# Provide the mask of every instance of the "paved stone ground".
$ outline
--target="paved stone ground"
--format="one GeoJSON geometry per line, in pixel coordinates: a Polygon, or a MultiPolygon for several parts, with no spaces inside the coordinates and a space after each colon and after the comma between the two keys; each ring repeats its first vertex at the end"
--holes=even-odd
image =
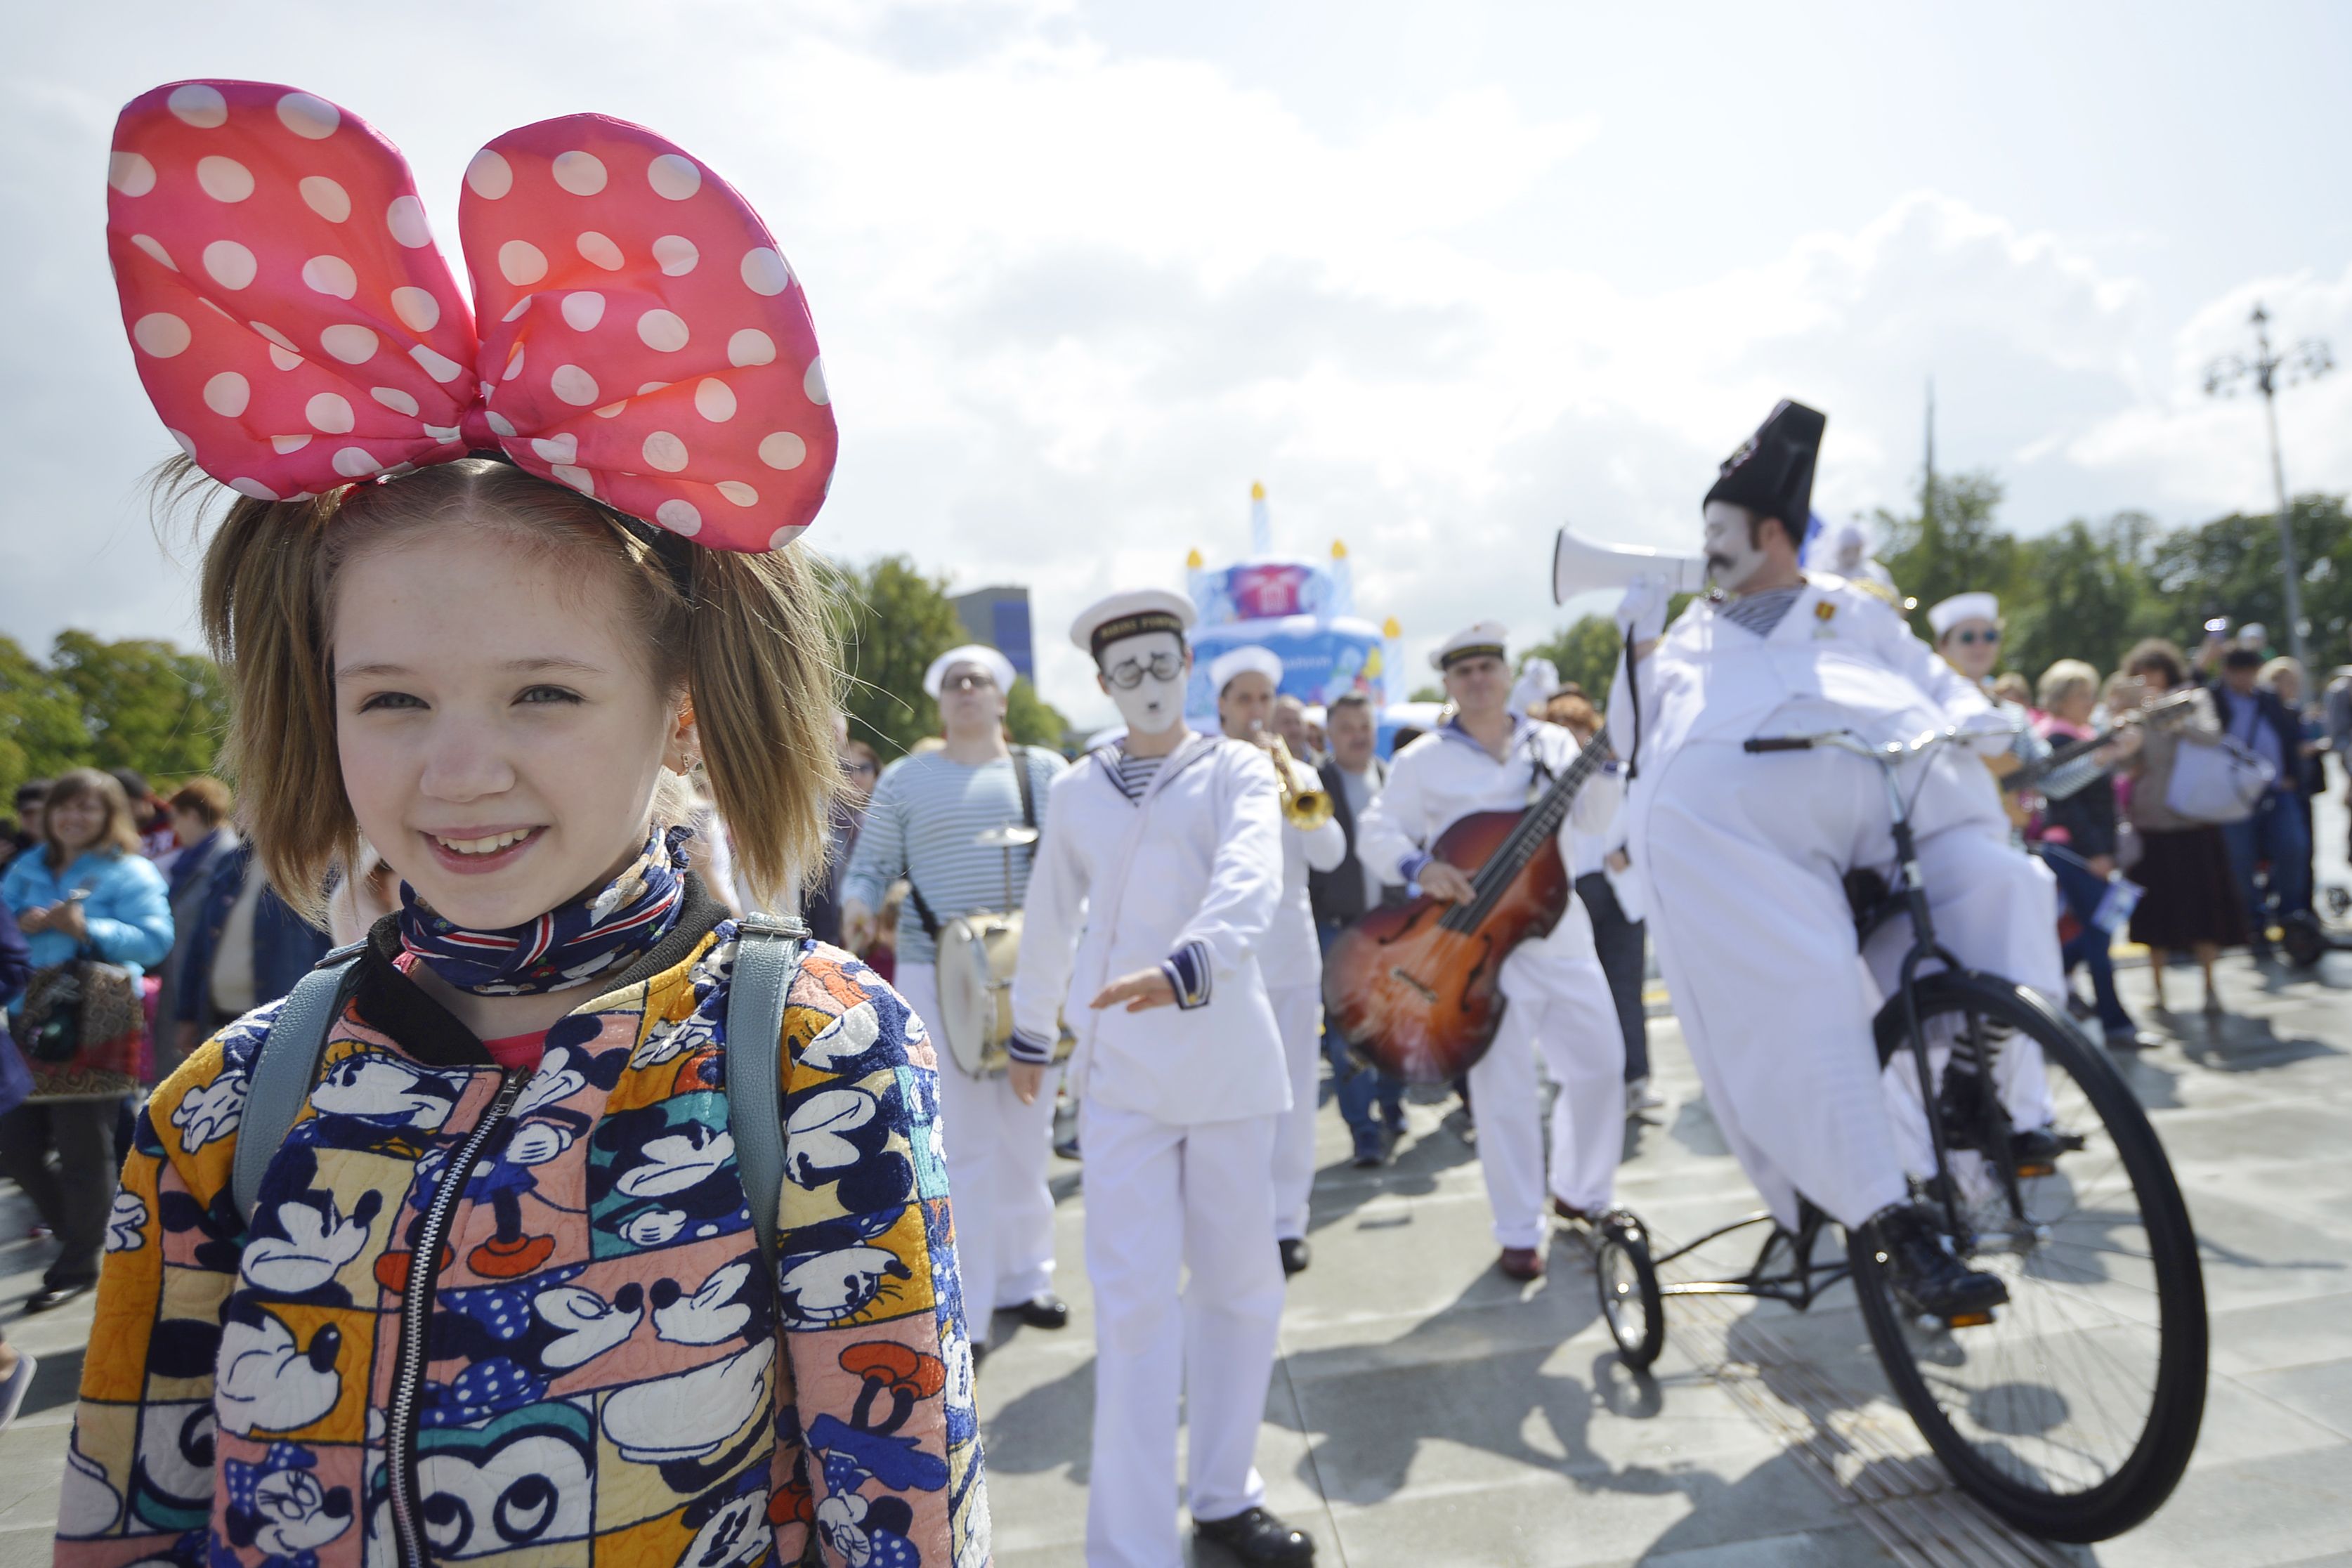
{"type": "MultiPolygon", "coordinates": [[[[1258,1454],[1275,1508],[1317,1536],[1323,1565],[1661,1565],[1847,1568],[1902,1562],[1853,1495],[1827,1486],[1791,1443],[1767,1347],[1796,1351],[1846,1407],[1837,1419],[1907,1426],[1886,1399],[1849,1292],[1842,1287],[1809,1314],[1746,1304],[1711,1319],[1695,1303],[1670,1303],[1673,1332],[1654,1378],[1633,1377],[1614,1361],[1580,1246],[1556,1239],[1548,1279],[1522,1289],[1496,1275],[1474,1153],[1433,1099],[1411,1107],[1412,1135],[1385,1171],[1351,1171],[1337,1116],[1327,1105],[1313,1216],[1314,1268],[1293,1282],[1258,1454]],[[1746,1381],[1715,1376],[1726,1362],[1764,1365],[1746,1381]]],[[[2045,1559],[2116,1568],[2352,1563],[2352,952],[2305,976],[2232,960],[2222,973],[2223,1020],[2153,1015],[2144,970],[2126,974],[2126,1000],[2166,1044],[2126,1063],[2187,1189],[2200,1235],[2213,1329],[2213,1365],[2203,1436],[2188,1480],[2156,1519],[2119,1541],[2045,1559]]],[[[1092,1361],[1076,1166],[1057,1166],[1063,1281],[1076,1315],[1065,1333],[1024,1331],[1007,1318],[981,1384],[1000,1564],[1012,1568],[1081,1563],[1092,1361]]],[[[47,1245],[25,1240],[27,1209],[11,1187],[0,1193],[0,1327],[43,1363],[25,1415],[0,1437],[0,1568],[45,1563],[88,1307],[21,1320],[13,1306],[35,1283],[47,1245]]],[[[1670,1018],[1652,1025],[1667,1111],[1631,1132],[1621,1195],[1664,1235],[1692,1235],[1754,1202],[1718,1140],[1670,1018]]],[[[2173,1000],[2197,1001],[2194,975],[2175,972],[2173,1000]]],[[[2343,866],[2338,821],[2322,866],[2343,866]]],[[[1950,1561],[2000,1561],[1989,1544],[1950,1561]]]]}
{"type": "MultiPolygon", "coordinates": [[[[1274,1509],[1317,1536],[1321,1563],[1553,1565],[1878,1564],[1902,1563],[1737,1394],[1716,1380],[1685,1303],[1669,1302],[1669,1345],[1652,1379],[1634,1378],[1615,1362],[1581,1245],[1556,1237],[1545,1282],[1518,1288],[1496,1273],[1475,1154],[1433,1101],[1410,1108],[1413,1135],[1387,1171],[1349,1170],[1343,1131],[1327,1106],[1312,1223],[1315,1265],[1293,1281],[1258,1453],[1274,1509]]],[[[2053,1559],[2129,1568],[2352,1562],[2352,954],[2336,954],[2315,978],[2231,962],[2221,977],[2226,1019],[2149,1017],[2146,973],[2126,974],[2126,1000],[2168,1043],[2127,1064],[2187,1189],[2202,1243],[2215,1350],[2203,1436],[2191,1472],[2167,1509],[2126,1538],[2053,1559]]],[[[1068,1332],[1039,1334],[1005,1319],[981,1386],[1000,1565],[1053,1568],[1081,1563],[1092,1358],[1075,1172],[1060,1181],[1065,1285],[1077,1314],[1068,1332]]],[[[1665,1236],[1689,1236],[1753,1207],[1754,1198],[1721,1145],[1670,1018],[1652,1023],[1667,1111],[1633,1134],[1620,1196],[1665,1236]]],[[[1900,1423],[1843,1286],[1808,1313],[1743,1302],[1735,1312],[1802,1352],[1874,1416],[1900,1423]]],[[[2193,974],[2174,974],[2174,1000],[2197,998],[2193,974]]]]}

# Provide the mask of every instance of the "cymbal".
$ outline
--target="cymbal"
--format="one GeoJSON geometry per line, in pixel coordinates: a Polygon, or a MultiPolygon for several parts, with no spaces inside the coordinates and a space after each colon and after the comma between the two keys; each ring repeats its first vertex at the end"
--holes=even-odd
{"type": "Polygon", "coordinates": [[[1039,838],[1039,829],[1021,825],[1009,825],[987,830],[978,835],[972,842],[978,847],[1006,849],[1032,845],[1039,838]]]}

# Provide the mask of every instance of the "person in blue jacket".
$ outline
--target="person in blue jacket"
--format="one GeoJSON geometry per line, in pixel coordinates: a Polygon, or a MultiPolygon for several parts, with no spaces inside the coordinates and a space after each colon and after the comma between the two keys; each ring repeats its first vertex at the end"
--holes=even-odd
{"type": "Polygon", "coordinates": [[[328,950],[327,934],[308,923],[283,900],[258,868],[251,842],[238,842],[219,858],[211,869],[198,916],[189,931],[177,977],[177,994],[162,999],[165,1016],[177,1018],[176,1062],[226,1023],[287,994],[328,950]]]}
{"type": "MultiPolygon", "coordinates": [[[[122,787],[102,772],[76,768],[54,780],[45,808],[42,846],[13,861],[0,880],[0,898],[13,911],[36,971],[90,955],[139,974],[169,953],[173,932],[164,878],[141,852],[137,827],[122,787]]],[[[121,1152],[115,1145],[123,1096],[87,1100],[47,1100],[36,1096],[0,1119],[0,1169],[26,1193],[58,1241],[58,1252],[25,1311],[50,1310],[95,1286],[121,1152]]],[[[25,1005],[21,994],[8,1005],[12,1024],[25,1005]]]]}
{"type": "MultiPolygon", "coordinates": [[[[0,900],[0,1006],[4,1006],[21,993],[31,973],[27,939],[17,928],[13,912],[4,900],[0,900]]],[[[5,1428],[18,1413],[37,1370],[37,1360],[6,1342],[5,1333],[0,1333],[0,1428],[5,1428]]],[[[15,1107],[10,1097],[14,1075],[5,1069],[11,1064],[0,1063],[0,1116],[15,1107]]],[[[14,1043],[0,1037],[0,1053],[14,1052],[14,1043]]]]}

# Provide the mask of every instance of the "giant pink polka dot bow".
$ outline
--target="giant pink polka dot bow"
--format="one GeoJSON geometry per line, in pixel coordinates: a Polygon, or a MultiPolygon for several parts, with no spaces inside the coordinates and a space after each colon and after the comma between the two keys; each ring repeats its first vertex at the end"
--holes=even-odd
{"type": "Polygon", "coordinates": [[[202,469],[247,496],[286,500],[495,447],[523,468],[706,545],[753,552],[782,546],[814,518],[828,483],[838,440],[804,294],[766,227],[734,189],[668,142],[640,127],[593,114],[549,120],[505,133],[478,153],[467,171],[458,223],[474,295],[471,310],[434,243],[406,161],[373,127],[315,96],[281,86],[216,79],[160,87],[128,104],[119,121],[110,172],[109,244],[142,383],[174,438],[202,469]]]}

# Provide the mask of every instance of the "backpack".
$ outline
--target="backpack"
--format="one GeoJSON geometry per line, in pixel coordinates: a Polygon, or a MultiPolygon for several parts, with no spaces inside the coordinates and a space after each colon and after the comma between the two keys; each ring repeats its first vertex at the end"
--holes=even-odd
{"type": "MultiPolygon", "coordinates": [[[[772,1279],[776,1259],[776,1228],[784,1163],[783,1132],[779,1107],[779,1047],[788,992],[800,966],[809,929],[798,918],[753,912],[741,917],[728,1005],[725,1046],[729,1128],[759,1245],[772,1279]]],[[[238,1217],[248,1226],[269,1159],[282,1146],[314,1083],[321,1053],[365,944],[363,941],[328,952],[289,994],[251,1063],[231,1182],[231,1197],[238,1217]]]]}

